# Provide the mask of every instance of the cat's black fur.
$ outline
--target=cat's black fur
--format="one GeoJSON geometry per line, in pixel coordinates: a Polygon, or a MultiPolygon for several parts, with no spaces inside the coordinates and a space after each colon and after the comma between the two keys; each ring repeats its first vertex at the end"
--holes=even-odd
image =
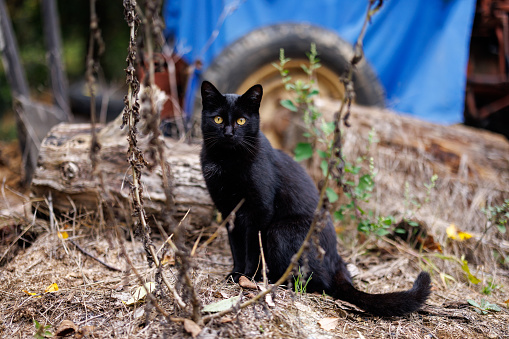
{"type": "MultiPolygon", "coordinates": [[[[269,142],[260,130],[259,108],[262,96],[262,86],[254,85],[244,95],[222,94],[210,83],[204,80],[201,89],[203,106],[202,119],[203,147],[201,153],[201,166],[208,190],[216,206],[223,216],[227,217],[244,197],[245,201],[237,212],[233,228],[228,233],[234,265],[231,275],[237,283],[241,275],[260,279],[261,264],[259,269],[260,248],[257,234],[260,230],[270,282],[274,282],[282,276],[290,261],[301,245],[308,231],[318,200],[318,192],[311,179],[301,166],[283,152],[272,148],[269,142]],[[239,118],[246,119],[244,124],[237,123],[239,118]]],[[[384,294],[368,294],[355,289],[345,264],[337,252],[335,231],[329,216],[326,226],[320,234],[320,245],[325,251],[324,259],[319,260],[315,249],[312,245],[309,254],[309,268],[312,275],[307,287],[308,292],[323,292],[334,297],[354,304],[372,314],[382,316],[399,316],[418,310],[430,295],[430,278],[428,273],[421,272],[411,290],[384,294]]]]}

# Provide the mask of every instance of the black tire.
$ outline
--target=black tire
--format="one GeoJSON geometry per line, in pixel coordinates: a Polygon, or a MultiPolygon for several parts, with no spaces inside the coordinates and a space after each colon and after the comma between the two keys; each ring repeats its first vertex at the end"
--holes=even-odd
{"type": "MultiPolygon", "coordinates": [[[[285,56],[291,58],[305,58],[306,54],[310,49],[311,43],[315,43],[322,64],[330,69],[339,76],[343,74],[353,54],[353,47],[347,42],[342,39],[334,32],[313,25],[285,23],[260,28],[251,32],[239,39],[223,50],[203,74],[203,79],[212,82],[222,93],[230,93],[235,92],[247,77],[261,67],[272,62],[278,63],[280,47],[285,50],[285,56]]],[[[357,65],[353,78],[357,103],[362,105],[384,107],[385,99],[384,91],[375,74],[364,59],[357,65]]]]}

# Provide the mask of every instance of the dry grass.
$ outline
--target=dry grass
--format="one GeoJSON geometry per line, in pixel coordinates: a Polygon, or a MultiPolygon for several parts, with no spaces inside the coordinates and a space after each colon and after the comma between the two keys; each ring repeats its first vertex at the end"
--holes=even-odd
{"type": "MultiPolygon", "coordinates": [[[[468,163],[452,176],[443,168],[429,203],[423,206],[415,215],[422,227],[440,243],[445,256],[458,259],[465,254],[472,273],[482,281],[478,285],[471,284],[458,261],[441,259],[436,252],[421,251],[397,239],[358,238],[354,225],[342,225],[340,253],[360,271],[354,280],[357,286],[364,291],[379,293],[409,288],[420,270],[425,269],[432,273],[434,291],[423,310],[405,317],[383,318],[369,316],[351,305],[316,294],[297,295],[280,287],[273,296],[275,308],[261,303],[214,320],[203,326],[200,338],[456,338],[509,338],[509,311],[504,301],[509,299],[509,283],[508,266],[496,261],[493,252],[508,256],[508,236],[492,230],[486,234],[482,244],[473,252],[486,224],[486,218],[480,211],[481,205],[508,197],[508,182],[486,182],[482,178],[465,180],[461,170],[468,171],[468,163]],[[474,234],[474,238],[461,243],[448,239],[445,230],[451,222],[474,234]],[[466,302],[469,298],[479,302],[482,298],[499,306],[501,311],[480,315],[466,302]],[[334,329],[327,331],[320,328],[319,321],[328,317],[339,317],[334,329]],[[492,280],[496,286],[489,295],[481,294],[482,290],[492,280]]],[[[140,283],[122,256],[121,245],[125,245],[127,254],[146,281],[155,281],[156,270],[148,267],[142,244],[131,237],[130,224],[99,225],[99,219],[91,212],[70,218],[60,217],[59,226],[69,225],[68,233],[75,242],[99,259],[127,272],[112,271],[80,252],[67,240],[62,240],[44,219],[33,219],[23,206],[24,197],[7,205],[3,202],[0,223],[3,236],[0,246],[0,255],[6,253],[0,273],[0,337],[31,338],[35,331],[33,319],[50,325],[53,333],[65,319],[71,320],[80,331],[73,337],[115,338],[190,337],[180,320],[191,316],[190,307],[181,310],[164,287],[157,296],[157,301],[176,322],[162,317],[150,303],[130,307],[123,303],[140,283]],[[58,283],[59,292],[44,294],[40,297],[27,295],[23,290],[40,293],[51,283],[58,283]],[[29,227],[30,237],[15,241],[20,232],[29,227]]],[[[379,133],[380,143],[370,149],[378,172],[376,190],[370,208],[382,215],[402,216],[406,212],[405,196],[424,197],[423,183],[438,169],[426,152],[413,149],[394,150],[386,141],[389,137],[379,133]],[[405,192],[405,181],[409,187],[405,192]]],[[[198,246],[193,258],[192,279],[202,305],[239,295],[246,301],[257,292],[223,280],[232,265],[225,229],[220,229],[218,237],[206,246],[198,246]]],[[[362,123],[352,123],[353,127],[346,136],[345,145],[350,158],[362,153],[367,143],[365,131],[354,129],[362,123]]],[[[175,262],[170,259],[163,271],[172,283],[176,283],[185,300],[189,301],[177,281],[179,261],[175,262]]],[[[217,230],[214,222],[208,229],[190,231],[188,243],[191,248],[201,232],[201,245],[217,230]]],[[[164,239],[153,233],[154,241],[159,249],[164,239]]],[[[508,173],[502,173],[501,181],[508,173]]]]}
{"type": "MultiPolygon", "coordinates": [[[[2,298],[0,305],[0,332],[3,337],[30,337],[35,331],[32,319],[52,325],[53,332],[64,319],[72,320],[82,331],[87,326],[92,326],[90,338],[148,338],[168,336],[173,337],[189,337],[180,322],[168,322],[149,305],[127,306],[123,303],[138,284],[137,277],[130,273],[113,272],[78,251],[68,242],[49,232],[43,232],[31,246],[20,253],[3,268],[0,283],[2,298]],[[24,294],[23,290],[40,293],[51,283],[57,283],[60,288],[58,292],[45,294],[40,298],[24,294]]],[[[281,287],[273,296],[276,306],[271,308],[261,304],[241,310],[208,323],[203,329],[201,337],[220,338],[300,338],[304,337],[325,338],[341,337],[370,338],[400,337],[407,338],[435,338],[479,337],[500,338],[508,335],[509,312],[500,301],[507,297],[507,278],[497,278],[498,288],[489,296],[480,295],[478,286],[471,285],[464,279],[444,285],[435,273],[433,293],[424,310],[406,317],[384,319],[369,316],[350,305],[315,294],[296,295],[281,287]],[[501,306],[502,311],[479,316],[466,302],[469,297],[478,300],[484,298],[501,306]],[[340,317],[336,328],[328,332],[321,329],[317,322],[326,317],[340,317]]],[[[342,251],[345,258],[354,260],[361,273],[355,280],[360,288],[369,292],[383,292],[409,288],[418,272],[419,254],[408,248],[401,252],[382,241],[376,252],[342,251]]],[[[218,237],[209,246],[197,250],[194,259],[196,266],[191,274],[202,305],[239,295],[245,300],[253,296],[254,291],[244,290],[236,284],[225,282],[224,277],[231,264],[225,231],[221,230],[218,237]]],[[[147,267],[141,242],[122,240],[109,236],[109,229],[100,236],[84,224],[77,225],[75,241],[99,258],[112,265],[126,270],[126,265],[120,251],[120,241],[125,241],[128,256],[147,281],[154,281],[155,270],[147,267]]],[[[158,300],[162,307],[174,317],[189,318],[190,309],[180,310],[165,290],[158,300]]],[[[163,271],[174,283],[177,272],[174,265],[168,264],[163,271]]],[[[39,220],[37,227],[44,229],[49,226],[39,220]]],[[[205,240],[214,229],[205,233],[205,240]]]]}

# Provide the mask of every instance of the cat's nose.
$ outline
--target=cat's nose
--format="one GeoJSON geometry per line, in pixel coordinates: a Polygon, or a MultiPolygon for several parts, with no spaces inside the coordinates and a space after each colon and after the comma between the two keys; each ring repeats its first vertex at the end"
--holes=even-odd
{"type": "Polygon", "coordinates": [[[224,137],[231,138],[233,137],[233,130],[232,126],[225,126],[224,134],[226,136],[224,137]]]}

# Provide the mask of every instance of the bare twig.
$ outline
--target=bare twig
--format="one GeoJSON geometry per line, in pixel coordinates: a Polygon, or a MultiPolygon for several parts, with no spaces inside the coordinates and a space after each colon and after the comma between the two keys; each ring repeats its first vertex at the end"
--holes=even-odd
{"type": "Polygon", "coordinates": [[[244,197],[232,211],[223,221],[217,228],[215,232],[199,247],[199,251],[200,250],[207,246],[216,238],[219,233],[220,229],[226,226],[227,222],[228,223],[234,222],[231,220],[234,220],[236,213],[240,208],[245,201],[244,197]]]}
{"type": "Polygon", "coordinates": [[[104,52],[104,42],[101,36],[101,31],[99,27],[95,4],[97,0],[90,0],[90,33],[89,46],[86,64],[86,76],[88,89],[90,97],[90,106],[91,128],[92,137],[90,153],[90,157],[93,171],[95,171],[97,163],[97,154],[101,147],[97,139],[96,126],[96,108],[95,85],[95,78],[94,73],[96,73],[98,68],[98,63],[96,59],[104,52]],[[97,54],[94,53],[96,45],[98,49],[97,54]]]}
{"type": "MultiPolygon", "coordinates": [[[[139,111],[139,105],[137,101],[137,94],[139,90],[139,83],[135,75],[135,71],[134,66],[136,58],[136,32],[139,21],[136,14],[136,2],[133,0],[124,0],[125,18],[130,28],[130,37],[127,61],[128,65],[126,69],[127,77],[126,81],[128,85],[128,94],[124,100],[126,105],[124,112],[122,128],[125,124],[129,126],[128,139],[129,144],[128,157],[133,174],[133,181],[131,185],[131,193],[133,200],[135,212],[133,214],[138,217],[141,224],[141,232],[149,266],[153,263],[158,267],[161,265],[158,259],[156,251],[149,234],[150,230],[147,223],[145,212],[143,205],[143,190],[141,186],[141,168],[147,165],[145,160],[141,151],[137,146],[137,135],[138,131],[136,125],[140,118],[139,111]]],[[[163,274],[162,280],[170,291],[174,296],[177,304],[184,309],[186,305],[182,300],[174,288],[169,282],[163,274]]],[[[154,109],[154,102],[151,95],[148,95],[151,110],[154,109]]],[[[163,175],[163,183],[166,177],[164,163],[162,163],[163,175]]]]}
{"type": "Polygon", "coordinates": [[[265,288],[267,288],[268,284],[268,281],[266,273],[267,272],[266,263],[264,255],[263,247],[262,243],[261,232],[258,232],[259,243],[261,256],[262,264],[262,269],[263,283],[265,288]]]}
{"type": "Polygon", "coordinates": [[[93,259],[101,264],[110,270],[120,272],[122,272],[122,270],[113,266],[110,265],[104,262],[90,253],[88,252],[71,239],[69,239],[69,243],[70,242],[81,252],[87,256],[93,259]]]}

